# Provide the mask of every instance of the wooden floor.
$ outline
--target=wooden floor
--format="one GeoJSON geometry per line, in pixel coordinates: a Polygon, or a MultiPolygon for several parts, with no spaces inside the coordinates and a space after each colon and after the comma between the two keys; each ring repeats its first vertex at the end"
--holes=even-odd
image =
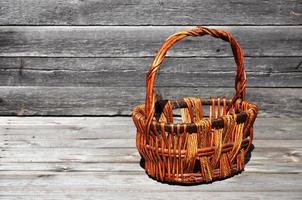
{"type": "Polygon", "coordinates": [[[135,129],[130,117],[75,117],[71,118],[61,117],[0,117],[0,199],[7,199],[101,199],[222,199],[302,199],[302,163],[301,158],[302,154],[301,119],[290,123],[285,120],[277,119],[257,119],[256,123],[254,148],[251,159],[247,164],[245,172],[230,179],[205,185],[191,186],[174,186],[159,183],[147,177],[139,164],[140,159],[135,147],[135,129]],[[298,138],[298,140],[290,140],[290,138],[298,138]]]}

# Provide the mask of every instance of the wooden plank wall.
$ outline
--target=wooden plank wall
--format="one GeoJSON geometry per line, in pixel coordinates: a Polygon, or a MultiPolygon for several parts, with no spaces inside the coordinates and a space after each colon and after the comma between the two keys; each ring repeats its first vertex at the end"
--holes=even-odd
{"type": "MultiPolygon", "coordinates": [[[[302,97],[302,4],[300,0],[249,1],[245,0],[227,1],[219,0],[214,2],[209,0],[202,1],[182,0],[169,1],[155,0],[116,0],[112,1],[78,0],[59,1],[55,0],[17,0],[13,1],[1,0],[0,8],[0,115],[15,115],[30,116],[34,115],[71,116],[86,115],[90,116],[129,115],[133,106],[144,101],[145,93],[145,74],[158,48],[168,36],[178,30],[186,29],[196,25],[203,25],[224,29],[231,32],[241,45],[246,55],[247,89],[248,98],[260,105],[261,112],[259,116],[263,118],[300,118],[302,97]]],[[[229,45],[222,41],[208,37],[201,38],[189,38],[179,43],[172,48],[160,71],[157,82],[157,86],[165,98],[177,98],[190,95],[206,97],[221,95],[232,96],[234,81],[234,63],[229,45]]]]}

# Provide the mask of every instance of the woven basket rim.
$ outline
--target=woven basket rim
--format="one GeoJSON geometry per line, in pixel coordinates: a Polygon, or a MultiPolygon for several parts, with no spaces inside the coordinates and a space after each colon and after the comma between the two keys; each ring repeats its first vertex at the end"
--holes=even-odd
{"type": "MultiPolygon", "coordinates": [[[[246,102],[251,108],[246,111],[241,111],[235,114],[227,114],[223,116],[213,119],[210,120],[208,117],[203,118],[201,121],[205,122],[208,121],[211,123],[211,127],[214,128],[223,128],[224,126],[224,118],[231,116],[231,120],[235,119],[238,124],[240,123],[244,123],[247,119],[248,115],[253,111],[256,115],[258,110],[258,106],[255,104],[251,102],[249,102],[245,100],[244,102],[246,102]]],[[[189,133],[194,133],[199,129],[197,128],[202,128],[202,123],[188,123],[178,122],[174,123],[160,122],[153,118],[152,123],[152,128],[156,127],[158,129],[164,126],[165,130],[169,132],[173,129],[172,133],[173,131],[175,134],[177,129],[181,131],[182,130],[187,129],[185,130],[189,133]]],[[[132,116],[140,120],[146,120],[146,116],[142,113],[145,113],[145,104],[143,103],[134,107],[132,112],[132,116]]],[[[204,99],[204,101],[209,101],[208,99],[204,99]]],[[[172,109],[177,109],[177,107],[176,107],[172,109]]],[[[160,101],[164,101],[166,100],[162,100],[160,101]]],[[[170,100],[168,101],[172,101],[174,100],[170,100]]]]}

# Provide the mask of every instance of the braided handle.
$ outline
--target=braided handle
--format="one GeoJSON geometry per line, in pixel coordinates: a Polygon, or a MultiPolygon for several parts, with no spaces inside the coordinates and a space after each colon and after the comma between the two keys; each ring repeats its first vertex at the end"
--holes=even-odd
{"type": "Polygon", "coordinates": [[[235,87],[236,93],[232,100],[232,102],[239,98],[245,100],[246,77],[244,68],[244,64],[243,51],[235,39],[231,35],[231,34],[222,30],[211,29],[204,27],[197,27],[191,30],[181,31],[174,34],[170,36],[160,48],[153,61],[151,65],[148,73],[146,79],[146,92],[145,109],[145,113],[147,117],[146,131],[149,132],[149,128],[153,118],[154,114],[155,101],[154,96],[154,84],[156,72],[158,71],[161,64],[162,63],[167,52],[172,45],[177,42],[188,36],[192,36],[194,37],[199,36],[210,35],[216,38],[219,38],[230,43],[233,53],[234,57],[237,67],[237,72],[235,82],[235,87]]]}

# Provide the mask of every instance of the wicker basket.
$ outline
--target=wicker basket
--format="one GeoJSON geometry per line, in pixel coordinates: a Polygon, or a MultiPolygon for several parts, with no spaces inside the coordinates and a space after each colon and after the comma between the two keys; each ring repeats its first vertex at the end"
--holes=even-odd
{"type": "Polygon", "coordinates": [[[136,142],[137,148],[142,158],[144,167],[147,174],[158,181],[181,184],[191,184],[211,182],[215,180],[222,179],[232,176],[240,172],[244,169],[246,155],[252,143],[253,135],[253,124],[257,115],[258,109],[256,105],[246,101],[245,97],[246,79],[244,68],[244,63],[243,52],[239,45],[233,38],[230,33],[220,30],[211,29],[203,27],[197,27],[191,30],[181,31],[176,33],[169,37],[159,50],[153,61],[146,78],[146,97],[145,104],[136,106],[132,112],[132,116],[137,129],[136,142]],[[177,101],[169,100],[163,100],[155,97],[154,90],[154,86],[155,76],[169,48],[178,41],[188,36],[202,36],[205,35],[210,35],[216,38],[220,38],[225,41],[230,42],[237,67],[237,73],[235,81],[235,87],[236,93],[231,99],[219,98],[202,99],[197,97],[188,97],[177,101]],[[176,123],[176,115],[173,115],[173,109],[180,109],[181,121],[176,123]],[[203,107],[209,107],[209,116],[204,116],[203,107]]]}

